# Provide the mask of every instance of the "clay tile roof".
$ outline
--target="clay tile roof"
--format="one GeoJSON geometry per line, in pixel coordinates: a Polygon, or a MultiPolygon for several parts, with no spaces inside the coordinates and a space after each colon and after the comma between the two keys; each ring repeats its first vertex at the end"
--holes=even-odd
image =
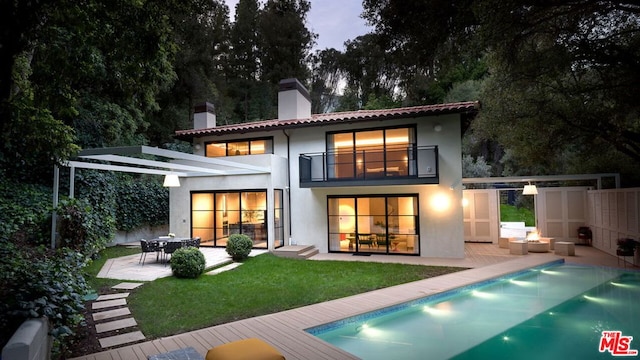
{"type": "Polygon", "coordinates": [[[234,133],[241,133],[303,127],[341,123],[349,123],[365,121],[392,119],[426,116],[431,116],[452,113],[457,113],[475,115],[480,107],[479,102],[474,101],[443,104],[417,106],[391,109],[373,110],[364,110],[330,113],[316,114],[312,114],[310,118],[283,120],[276,119],[236,124],[216,126],[212,128],[181,130],[176,131],[175,136],[181,139],[187,139],[212,135],[220,135],[234,133]]]}

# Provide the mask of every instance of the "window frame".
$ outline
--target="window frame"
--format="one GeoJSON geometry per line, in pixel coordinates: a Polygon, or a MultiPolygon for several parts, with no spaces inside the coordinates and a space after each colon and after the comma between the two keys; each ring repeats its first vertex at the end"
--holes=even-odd
{"type": "Polygon", "coordinates": [[[221,157],[252,155],[273,154],[274,152],[274,137],[257,137],[255,138],[245,138],[229,140],[219,141],[213,141],[205,142],[204,145],[205,152],[204,156],[212,158],[221,157]],[[230,154],[229,144],[236,143],[240,143],[247,142],[248,154],[238,154],[234,153],[230,154]],[[225,147],[225,156],[212,156],[209,152],[209,145],[219,145],[224,143],[225,147]],[[260,153],[255,154],[251,152],[251,143],[255,141],[266,141],[269,146],[265,146],[265,151],[260,153]]]}
{"type": "Polygon", "coordinates": [[[401,255],[420,256],[420,217],[419,194],[414,193],[406,194],[365,194],[327,195],[327,243],[329,252],[348,253],[369,253],[391,255],[401,255]],[[373,235],[379,234],[384,235],[383,246],[360,246],[359,237],[363,233],[373,235]],[[359,209],[360,200],[372,201],[372,199],[383,199],[384,205],[382,214],[370,214],[371,207],[359,209]],[[397,203],[403,198],[411,198],[412,213],[403,214],[397,203]],[[347,199],[352,200],[352,207],[347,214],[340,207],[347,204],[332,204],[332,200],[347,199]],[[405,225],[412,224],[413,228],[401,232],[403,221],[405,225]],[[405,242],[406,251],[399,251],[399,244],[405,242]],[[363,229],[362,223],[366,224],[363,229]],[[374,229],[374,225],[379,227],[374,229]]]}
{"type": "Polygon", "coordinates": [[[333,131],[325,133],[325,148],[327,156],[326,164],[328,177],[332,179],[368,179],[384,178],[388,176],[397,177],[405,177],[413,175],[409,162],[417,145],[417,126],[412,124],[394,126],[358,129],[343,131],[333,131]],[[382,144],[377,146],[358,146],[358,134],[368,132],[375,132],[381,131],[382,144]],[[391,145],[387,143],[388,138],[387,131],[406,129],[408,138],[406,146],[391,145]],[[351,149],[343,147],[337,148],[335,139],[337,135],[345,135],[351,133],[351,149]],[[403,161],[389,158],[390,153],[397,153],[403,151],[407,154],[404,159],[404,169],[400,170],[401,166],[397,166],[403,161]],[[367,162],[367,157],[376,158],[376,153],[381,154],[383,158],[367,162]],[[339,174],[339,169],[345,172],[345,167],[350,165],[352,169],[346,169],[345,175],[339,174]],[[370,164],[377,169],[369,168],[370,164]],[[347,157],[347,161],[341,160],[347,157]]]}

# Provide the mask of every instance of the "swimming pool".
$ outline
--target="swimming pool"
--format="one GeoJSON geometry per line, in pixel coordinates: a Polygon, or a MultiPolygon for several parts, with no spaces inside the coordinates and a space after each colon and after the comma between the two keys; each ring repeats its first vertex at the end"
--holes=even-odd
{"type": "Polygon", "coordinates": [[[363,359],[571,359],[610,359],[615,355],[629,355],[628,351],[640,349],[640,307],[636,303],[640,297],[640,272],[624,271],[618,269],[561,264],[539,268],[535,268],[384,309],[306,330],[325,341],[363,359]]]}

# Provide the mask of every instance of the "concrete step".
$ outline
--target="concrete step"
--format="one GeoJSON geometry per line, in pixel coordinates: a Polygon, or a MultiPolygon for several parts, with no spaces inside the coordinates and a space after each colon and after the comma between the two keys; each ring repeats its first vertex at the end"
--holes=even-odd
{"type": "Polygon", "coordinates": [[[111,307],[126,306],[127,304],[125,299],[121,297],[121,299],[108,300],[104,301],[97,301],[92,303],[92,309],[94,310],[107,308],[111,307]]]}
{"type": "Polygon", "coordinates": [[[138,331],[134,331],[136,332],[131,332],[117,335],[103,338],[99,340],[100,344],[102,348],[107,348],[121,345],[139,341],[146,339],[142,332],[138,331]]]}
{"type": "Polygon", "coordinates": [[[314,245],[291,245],[289,246],[285,246],[274,250],[273,254],[280,257],[295,258],[301,259],[305,259],[316,254],[317,254],[318,250],[316,249],[314,245]]]}
{"type": "Polygon", "coordinates": [[[116,285],[112,287],[112,289],[121,290],[132,290],[138,287],[143,285],[145,283],[133,282],[123,282],[121,283],[116,285]]]}
{"type": "Polygon", "coordinates": [[[319,253],[319,251],[316,247],[312,249],[299,254],[300,257],[307,259],[319,253]]]}
{"type": "Polygon", "coordinates": [[[117,330],[133,327],[137,326],[137,323],[134,318],[126,318],[124,319],[118,320],[97,324],[95,326],[96,332],[100,333],[117,330]]]}
{"type": "Polygon", "coordinates": [[[99,301],[112,300],[124,298],[128,297],[131,294],[127,292],[125,293],[119,293],[103,295],[98,296],[95,300],[95,301],[99,301]]]}
{"type": "Polygon", "coordinates": [[[131,313],[128,307],[124,307],[126,308],[121,308],[93,313],[92,316],[94,321],[100,321],[108,319],[113,318],[129,315],[131,315],[131,313]]]}

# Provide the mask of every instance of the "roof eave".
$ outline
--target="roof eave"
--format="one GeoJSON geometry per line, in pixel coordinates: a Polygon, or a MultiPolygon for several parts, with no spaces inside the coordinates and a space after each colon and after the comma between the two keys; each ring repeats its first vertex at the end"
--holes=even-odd
{"type": "MultiPolygon", "coordinates": [[[[403,112],[399,112],[395,114],[385,114],[377,116],[347,117],[327,120],[319,119],[314,119],[314,117],[319,117],[326,114],[317,114],[313,117],[308,119],[296,119],[276,121],[265,121],[270,122],[264,126],[258,125],[264,121],[259,121],[252,123],[242,123],[249,127],[231,128],[214,128],[195,130],[192,129],[176,131],[175,138],[181,140],[189,141],[195,138],[211,136],[218,136],[230,134],[238,134],[265,131],[271,131],[320,126],[334,124],[339,124],[358,123],[372,121],[388,120],[429,116],[434,116],[457,113],[462,115],[462,128],[463,133],[467,130],[472,120],[477,114],[480,108],[480,103],[476,101],[460,103],[461,107],[439,108],[433,108],[407,113],[403,112]],[[254,123],[257,126],[249,126],[254,123]]],[[[345,115],[359,114],[357,112],[347,112],[345,115]]],[[[340,113],[335,113],[334,116],[339,116],[340,113]]],[[[395,109],[389,109],[390,112],[395,109]]]]}

